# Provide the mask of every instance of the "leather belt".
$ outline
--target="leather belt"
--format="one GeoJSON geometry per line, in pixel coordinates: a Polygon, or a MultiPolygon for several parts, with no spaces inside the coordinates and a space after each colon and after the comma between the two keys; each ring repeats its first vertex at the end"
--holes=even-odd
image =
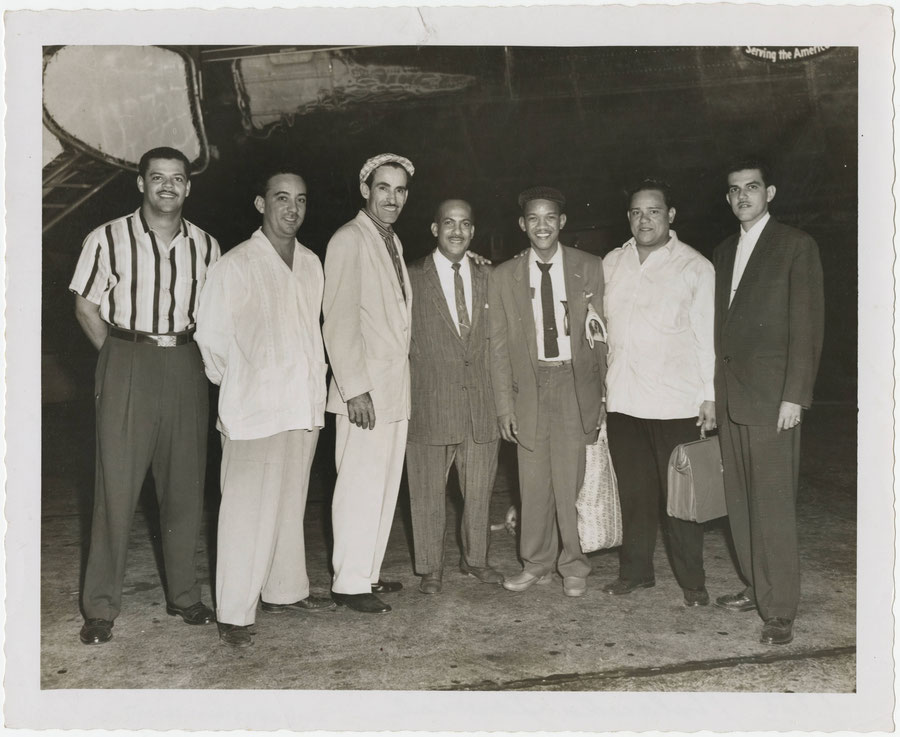
{"type": "Polygon", "coordinates": [[[111,326],[109,328],[109,335],[116,338],[131,342],[148,344],[164,348],[169,348],[183,345],[191,341],[195,330],[193,329],[174,334],[160,335],[138,331],[134,331],[111,326]]]}
{"type": "Polygon", "coordinates": [[[558,367],[571,364],[571,359],[567,360],[550,361],[542,360],[538,360],[538,367],[558,367]]]}

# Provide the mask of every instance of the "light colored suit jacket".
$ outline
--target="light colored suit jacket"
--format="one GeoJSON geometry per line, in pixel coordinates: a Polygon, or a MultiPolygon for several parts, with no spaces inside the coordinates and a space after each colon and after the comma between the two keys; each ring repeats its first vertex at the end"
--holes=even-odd
{"type": "Polygon", "coordinates": [[[715,392],[720,414],[726,409],[733,422],[748,425],[776,424],[781,401],[787,401],[807,407],[811,404],[824,333],[824,302],[822,269],[816,242],[805,232],[770,219],[763,230],[748,262],[730,307],[729,301],[734,263],[739,235],[735,234],[724,240],[715,250],[716,290],[715,330],[716,360],[715,392]]]}
{"type": "MultiPolygon", "coordinates": [[[[497,417],[515,412],[518,424],[518,441],[527,449],[534,450],[537,421],[537,347],[526,250],[519,256],[496,267],[489,280],[490,350],[491,374],[497,417]]],[[[602,318],[604,283],[602,261],[599,257],[561,245],[566,284],[575,389],[585,435],[595,436],[600,414],[606,374],[606,344],[597,342],[591,349],[585,335],[585,319],[589,303],[602,318]]]]}
{"type": "Polygon", "coordinates": [[[340,228],[329,241],[324,262],[323,336],[333,374],[329,388],[326,411],[347,415],[347,400],[368,392],[373,400],[377,422],[393,422],[408,419],[410,410],[409,355],[412,294],[399,240],[395,237],[407,291],[405,301],[392,260],[380,235],[367,215],[361,210],[355,218],[340,228]]]}
{"type": "Polygon", "coordinates": [[[470,264],[472,279],[472,302],[471,329],[468,340],[463,340],[456,328],[436,270],[433,253],[409,266],[410,281],[415,297],[412,312],[412,335],[410,357],[412,406],[408,437],[410,441],[431,445],[449,445],[463,442],[471,427],[475,441],[483,443],[498,439],[499,434],[489,373],[487,333],[487,292],[490,267],[470,264]]]}

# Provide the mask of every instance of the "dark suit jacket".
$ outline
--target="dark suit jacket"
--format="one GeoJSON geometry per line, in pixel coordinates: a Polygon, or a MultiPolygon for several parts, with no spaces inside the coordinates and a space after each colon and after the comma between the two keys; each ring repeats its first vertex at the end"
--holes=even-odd
{"type": "Polygon", "coordinates": [[[715,390],[720,413],[725,409],[734,423],[750,425],[776,424],[780,402],[787,401],[807,407],[811,404],[824,333],[824,305],[822,269],[816,242],[805,232],[770,219],[757,242],[730,307],[729,298],[738,238],[737,233],[727,238],[716,248],[713,259],[716,272],[715,342],[716,356],[715,390]]]}
{"type": "Polygon", "coordinates": [[[476,443],[498,440],[499,434],[493,403],[487,358],[487,327],[486,310],[489,267],[480,267],[470,262],[472,277],[472,326],[468,341],[464,341],[456,330],[434,263],[433,254],[429,255],[409,266],[409,281],[414,296],[412,309],[410,357],[411,383],[411,414],[408,435],[410,441],[433,445],[448,445],[462,443],[471,425],[476,443]]]}
{"type": "MultiPolygon", "coordinates": [[[[537,347],[528,272],[528,249],[519,256],[496,267],[491,274],[489,290],[491,373],[497,417],[515,412],[518,424],[518,441],[527,449],[534,450],[537,421],[537,347]]],[[[584,433],[593,434],[598,424],[606,374],[606,345],[598,342],[591,350],[585,335],[585,321],[588,304],[592,304],[598,315],[603,315],[604,281],[601,258],[561,245],[566,283],[575,388],[584,433]]]]}

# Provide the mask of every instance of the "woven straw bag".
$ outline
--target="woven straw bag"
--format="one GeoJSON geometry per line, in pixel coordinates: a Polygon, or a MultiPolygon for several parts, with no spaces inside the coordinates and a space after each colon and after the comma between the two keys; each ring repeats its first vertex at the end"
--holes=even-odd
{"type": "Polygon", "coordinates": [[[620,546],[622,542],[622,528],[621,509],[616,478],[610,456],[605,422],[600,430],[597,442],[586,447],[586,463],[584,480],[576,501],[578,535],[583,553],[620,546]]]}

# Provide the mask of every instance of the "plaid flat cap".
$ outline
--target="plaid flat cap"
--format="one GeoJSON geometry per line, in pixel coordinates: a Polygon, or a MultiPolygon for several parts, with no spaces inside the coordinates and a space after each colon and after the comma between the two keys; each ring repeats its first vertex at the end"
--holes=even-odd
{"type": "Polygon", "coordinates": [[[527,202],[538,199],[542,199],[558,203],[562,209],[565,207],[566,200],[564,195],[558,190],[551,187],[541,186],[537,186],[525,190],[518,195],[518,204],[521,209],[527,202]]]}
{"type": "Polygon", "coordinates": [[[396,163],[403,167],[411,178],[415,174],[415,169],[411,161],[405,157],[391,153],[384,153],[368,159],[364,164],[359,173],[359,179],[360,183],[364,182],[369,175],[376,169],[381,166],[388,163],[396,163]]]}

